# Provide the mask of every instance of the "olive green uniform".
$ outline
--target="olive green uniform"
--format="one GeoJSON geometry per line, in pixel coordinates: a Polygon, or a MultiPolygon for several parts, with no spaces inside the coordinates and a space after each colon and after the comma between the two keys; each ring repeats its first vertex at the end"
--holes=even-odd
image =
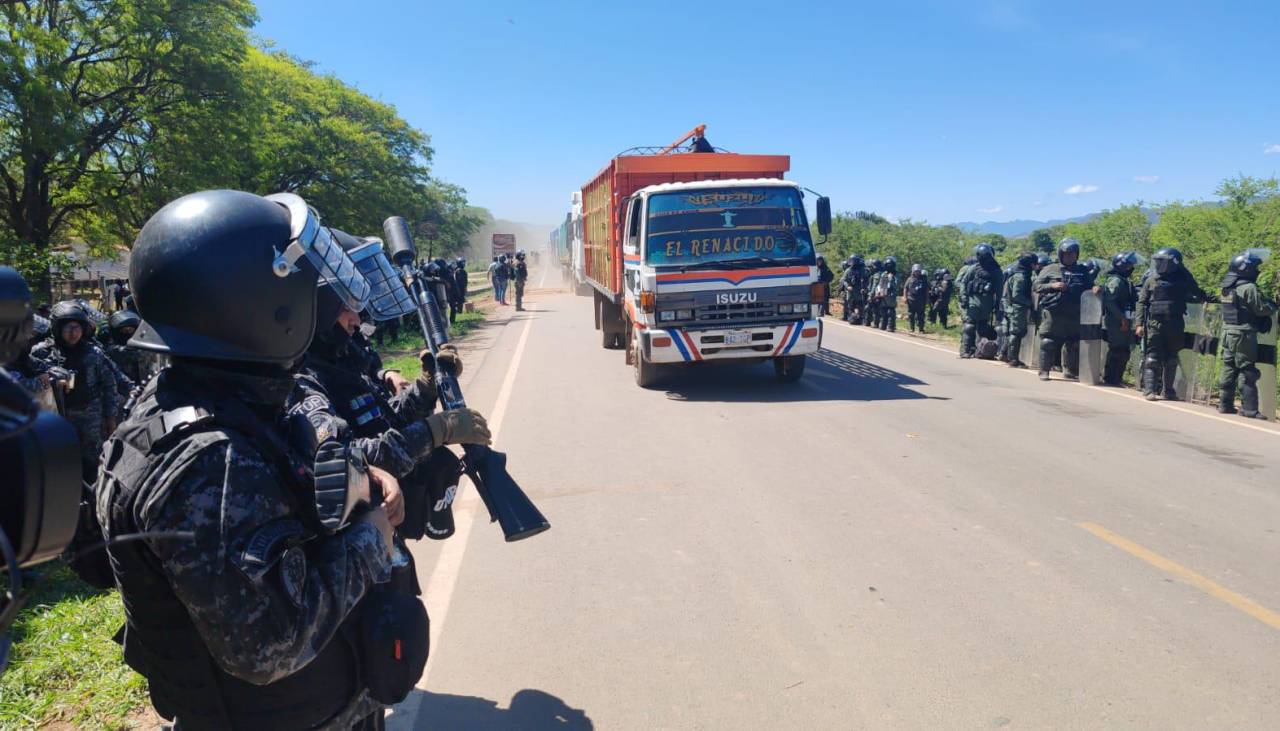
{"type": "Polygon", "coordinates": [[[1133,329],[1132,314],[1137,301],[1136,289],[1128,277],[1113,269],[1109,271],[1103,288],[1102,299],[1104,322],[1108,345],[1108,352],[1104,370],[1103,382],[1110,385],[1120,385],[1124,371],[1128,364],[1133,342],[1133,329]]]}
{"type": "Polygon", "coordinates": [[[1002,302],[1005,314],[1005,329],[1006,335],[1004,360],[1016,365],[1021,362],[1019,356],[1022,340],[1026,335],[1033,305],[1031,290],[1032,279],[1030,270],[1020,267],[1015,267],[1004,284],[1002,295],[1002,302]]]}
{"type": "Polygon", "coordinates": [[[1240,388],[1242,413],[1246,416],[1257,416],[1259,399],[1257,383],[1261,375],[1256,365],[1258,358],[1257,337],[1260,325],[1269,329],[1271,318],[1276,309],[1274,304],[1263,299],[1255,283],[1239,279],[1232,287],[1223,288],[1220,303],[1223,316],[1223,332],[1221,345],[1223,368],[1219,384],[1220,392],[1220,411],[1232,410],[1237,383],[1240,388]]]}
{"type": "Polygon", "coordinates": [[[1179,352],[1184,348],[1185,317],[1186,305],[1193,302],[1204,302],[1208,297],[1185,268],[1180,267],[1166,275],[1157,274],[1146,279],[1142,284],[1139,294],[1139,308],[1144,329],[1142,337],[1144,345],[1143,384],[1145,394],[1154,394],[1163,387],[1163,396],[1168,399],[1177,399],[1174,387],[1179,352]]]}
{"type": "Polygon", "coordinates": [[[1040,371],[1045,374],[1065,346],[1066,356],[1062,361],[1064,378],[1077,379],[1079,355],[1080,325],[1080,299],[1087,286],[1087,269],[1078,263],[1069,266],[1054,262],[1044,267],[1035,279],[1034,290],[1038,297],[1041,319],[1039,330],[1041,337],[1041,350],[1040,371]],[[1060,281],[1066,285],[1064,289],[1054,289],[1054,285],[1060,281]]]}

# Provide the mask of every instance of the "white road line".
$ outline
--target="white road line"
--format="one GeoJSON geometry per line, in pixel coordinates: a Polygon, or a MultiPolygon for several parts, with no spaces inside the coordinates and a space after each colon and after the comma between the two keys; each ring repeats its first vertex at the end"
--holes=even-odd
{"type": "Polygon", "coordinates": [[[545,280],[550,267],[544,265],[542,268],[542,275],[538,286],[539,290],[545,286],[545,280]]]}
{"type": "MultiPolygon", "coordinates": [[[[1092,392],[1138,401],[1148,405],[1157,406],[1202,418],[1218,421],[1232,426],[1250,429],[1274,436],[1280,436],[1280,429],[1247,422],[1241,417],[1232,418],[1211,413],[1196,408],[1163,401],[1147,402],[1143,396],[1127,393],[1119,389],[1100,387],[1080,382],[1063,382],[1069,385],[1087,388],[1092,392]]],[[[826,322],[842,325],[852,330],[874,335],[954,355],[958,358],[958,352],[911,338],[862,326],[856,326],[846,322],[832,318],[824,318],[826,322]]],[[[1011,369],[1000,361],[985,361],[974,359],[975,362],[996,366],[1030,375],[1038,375],[1035,369],[1011,369]]]]}
{"type": "MultiPolygon", "coordinates": [[[[472,528],[478,514],[484,510],[483,505],[476,495],[472,494],[464,502],[463,493],[475,493],[473,485],[469,490],[461,486],[455,502],[455,534],[445,541],[435,566],[425,586],[426,604],[430,621],[430,654],[423,674],[416,687],[425,691],[434,660],[438,656],[441,638],[472,528]]],[[[487,419],[494,442],[498,439],[533,320],[528,318],[525,322],[492,411],[487,419]]],[[[408,724],[402,726],[398,718],[395,727],[400,728],[415,728],[423,694],[415,694],[400,705],[393,717],[404,717],[408,724]]]]}

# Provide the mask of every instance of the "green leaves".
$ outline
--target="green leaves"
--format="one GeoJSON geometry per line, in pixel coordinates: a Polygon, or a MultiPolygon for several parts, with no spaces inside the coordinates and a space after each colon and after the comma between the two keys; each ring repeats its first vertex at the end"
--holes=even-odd
{"type": "Polygon", "coordinates": [[[170,200],[195,190],[224,187],[263,193],[295,191],[318,209],[326,223],[362,236],[379,232],[383,218],[394,213],[438,231],[437,252],[459,251],[481,220],[466,204],[464,190],[430,178],[431,147],[427,135],[409,125],[390,107],[282,52],[253,49],[246,39],[256,11],[249,0],[67,0],[0,5],[0,187],[0,257],[43,273],[50,248],[78,238],[99,254],[130,243],[150,214],[170,200]]]}

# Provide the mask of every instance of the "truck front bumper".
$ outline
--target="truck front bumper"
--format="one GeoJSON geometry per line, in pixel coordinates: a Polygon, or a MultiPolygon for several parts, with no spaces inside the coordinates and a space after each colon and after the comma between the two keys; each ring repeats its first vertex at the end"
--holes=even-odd
{"type": "Polygon", "coordinates": [[[684,363],[736,359],[754,359],[804,355],[817,352],[821,344],[822,324],[817,318],[781,324],[708,329],[682,328],[649,329],[640,332],[640,345],[648,361],[654,363],[684,363]]]}

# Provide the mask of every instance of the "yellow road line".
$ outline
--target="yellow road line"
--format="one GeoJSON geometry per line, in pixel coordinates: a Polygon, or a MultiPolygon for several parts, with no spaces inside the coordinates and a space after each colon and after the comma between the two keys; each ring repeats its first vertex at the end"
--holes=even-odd
{"type": "Polygon", "coordinates": [[[1280,630],[1280,614],[1265,607],[1244,596],[1230,590],[1193,571],[1155,553],[1094,523],[1083,522],[1076,525],[1095,536],[1200,590],[1219,600],[1232,606],[1257,620],[1274,628],[1280,630]]]}

